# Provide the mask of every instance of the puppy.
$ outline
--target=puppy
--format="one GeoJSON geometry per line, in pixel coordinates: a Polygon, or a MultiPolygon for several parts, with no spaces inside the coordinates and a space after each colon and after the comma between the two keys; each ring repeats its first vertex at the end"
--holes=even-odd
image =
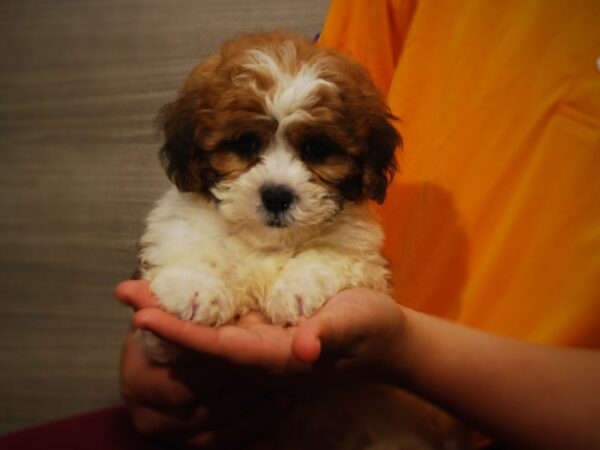
{"type": "MultiPolygon", "coordinates": [[[[364,69],[339,53],[316,46],[299,36],[278,32],[240,37],[225,44],[221,51],[194,68],[175,101],[164,108],[162,119],[166,139],[160,153],[163,166],[174,185],[157,203],[147,219],[147,226],[140,243],[140,270],[164,309],[184,319],[215,326],[255,309],[280,326],[295,324],[301,316],[310,316],[339,291],[358,286],[387,292],[391,290],[386,260],[381,255],[383,234],[369,206],[370,200],[382,203],[396,167],[395,151],[402,141],[391,122],[394,118],[364,69]]],[[[341,383],[337,379],[331,386],[311,387],[284,428],[277,449],[449,448],[462,439],[438,414],[428,405],[392,388],[341,383]]],[[[146,348],[154,361],[171,362],[174,350],[146,333],[146,348]]]]}
{"type": "Polygon", "coordinates": [[[383,236],[366,200],[384,201],[387,186],[396,168],[394,152],[401,139],[390,121],[393,117],[364,69],[338,53],[318,47],[300,37],[282,32],[246,36],[226,43],[220,53],[207,59],[192,72],[176,100],[164,108],[163,119],[166,140],[161,150],[161,161],[175,187],[163,196],[149,216],[141,242],[140,262],[142,277],[148,280],[162,307],[184,319],[208,325],[220,325],[250,310],[261,311],[277,325],[295,324],[300,316],[310,316],[329,298],[344,289],[360,286],[387,292],[390,288],[386,262],[380,253],[383,236]]]}

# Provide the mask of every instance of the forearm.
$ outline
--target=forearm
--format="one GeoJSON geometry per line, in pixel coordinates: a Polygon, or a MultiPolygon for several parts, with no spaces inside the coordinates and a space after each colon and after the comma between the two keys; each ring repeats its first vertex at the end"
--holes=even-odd
{"type": "Polygon", "coordinates": [[[410,389],[470,421],[498,438],[507,440],[511,445],[526,448],[600,448],[600,431],[597,426],[597,419],[600,415],[600,353],[592,351],[555,348],[531,344],[484,333],[406,309],[406,324],[405,345],[398,348],[401,353],[396,360],[404,363],[397,367],[398,379],[404,380],[410,389]]]}

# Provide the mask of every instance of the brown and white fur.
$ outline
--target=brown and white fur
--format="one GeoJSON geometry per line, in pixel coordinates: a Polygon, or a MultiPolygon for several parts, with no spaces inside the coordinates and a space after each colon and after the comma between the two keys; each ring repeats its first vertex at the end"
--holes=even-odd
{"type": "MultiPolygon", "coordinates": [[[[147,219],[147,228],[141,240],[140,269],[163,308],[185,319],[208,325],[220,325],[250,310],[262,311],[274,324],[287,325],[311,315],[340,290],[361,286],[382,291],[391,291],[386,261],[381,254],[383,234],[369,207],[369,200],[383,202],[387,186],[396,169],[395,150],[401,142],[389,110],[364,69],[341,54],[318,47],[298,36],[279,32],[245,36],[227,43],[220,52],[196,66],[174,102],[166,106],[162,117],[166,139],[160,153],[163,164],[175,186],[160,199],[147,219]]],[[[431,407],[413,407],[420,402],[392,389],[380,387],[365,388],[337,383],[311,395],[291,424],[281,448],[408,449],[443,448],[452,441],[441,437],[448,427],[434,425],[437,415],[429,413],[431,407]],[[414,420],[426,410],[428,419],[414,420]]],[[[172,357],[159,342],[146,335],[147,348],[156,360],[168,361],[172,357]]]]}
{"type": "Polygon", "coordinates": [[[160,153],[166,170],[176,187],[163,196],[149,216],[141,244],[140,260],[143,278],[148,279],[162,306],[180,317],[208,325],[219,325],[250,310],[260,310],[276,324],[293,324],[302,316],[309,316],[329,298],[344,289],[359,286],[389,291],[387,265],[381,254],[382,234],[366,200],[382,201],[395,167],[394,151],[401,139],[390,122],[392,116],[364,70],[341,54],[318,47],[297,36],[281,33],[244,36],[226,44],[218,55],[208,58],[193,71],[176,100],[163,110],[166,141],[160,153]]]}

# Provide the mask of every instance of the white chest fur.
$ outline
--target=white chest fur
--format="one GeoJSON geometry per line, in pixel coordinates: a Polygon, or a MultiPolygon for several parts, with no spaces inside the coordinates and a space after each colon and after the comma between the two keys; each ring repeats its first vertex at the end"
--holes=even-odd
{"type": "Polygon", "coordinates": [[[141,240],[142,277],[151,281],[151,288],[164,308],[183,318],[210,325],[218,325],[249,310],[261,310],[275,323],[284,324],[295,323],[300,316],[309,316],[329,298],[344,289],[359,286],[382,290],[389,290],[386,262],[380,254],[382,234],[367,205],[348,204],[336,217],[317,228],[297,230],[250,226],[227,221],[220,214],[217,206],[199,195],[179,192],[173,189],[169,191],[160,199],[148,218],[146,230],[141,240]]]}

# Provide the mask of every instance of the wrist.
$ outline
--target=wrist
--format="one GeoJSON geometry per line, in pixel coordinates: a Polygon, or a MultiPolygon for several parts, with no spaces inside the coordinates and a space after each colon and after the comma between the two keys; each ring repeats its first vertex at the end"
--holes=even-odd
{"type": "Polygon", "coordinates": [[[411,386],[418,363],[419,356],[423,352],[418,350],[421,344],[419,344],[420,335],[419,331],[422,318],[421,314],[413,310],[397,305],[397,307],[400,311],[400,324],[396,325],[393,335],[389,340],[388,355],[385,355],[390,365],[385,369],[390,380],[395,384],[400,384],[404,387],[411,386]]]}

